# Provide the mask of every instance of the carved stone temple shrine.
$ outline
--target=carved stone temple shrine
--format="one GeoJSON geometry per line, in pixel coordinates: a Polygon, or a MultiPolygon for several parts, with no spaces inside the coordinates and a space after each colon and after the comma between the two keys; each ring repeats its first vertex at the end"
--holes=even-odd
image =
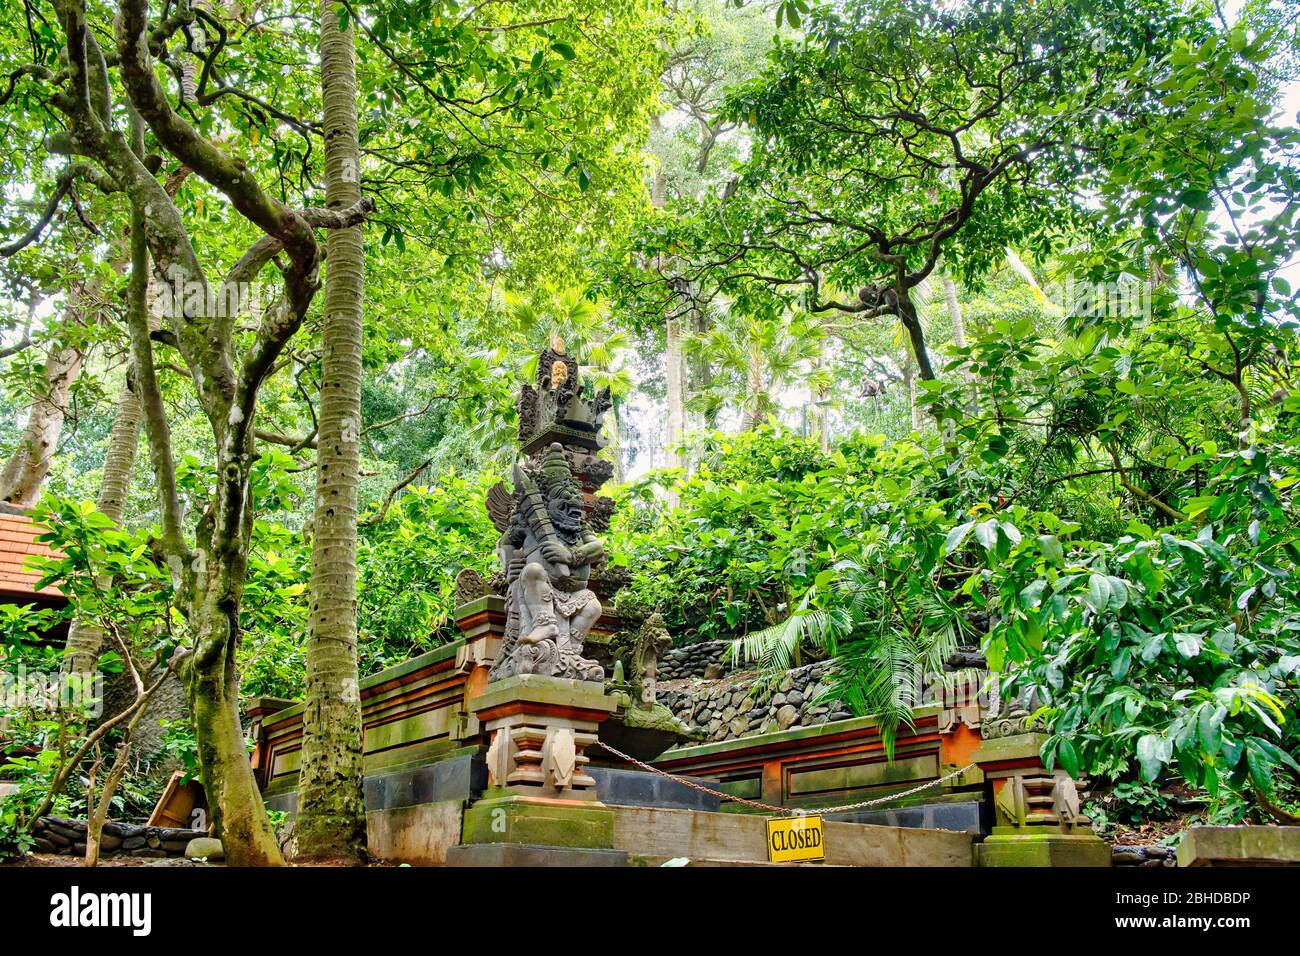
{"type": "MultiPolygon", "coordinates": [[[[518,400],[520,452],[510,484],[492,487],[486,505],[499,532],[500,570],[488,580],[466,570],[457,581],[459,639],[362,681],[369,851],[378,859],[415,864],[486,865],[652,865],[683,857],[695,863],[768,864],[767,807],[823,811],[825,863],[873,866],[1110,865],[1110,850],[1080,813],[1076,783],[1062,770],[1047,771],[1038,756],[1043,739],[1026,708],[946,683],[898,734],[890,761],[875,717],[852,717],[820,704],[815,678],[762,687],[727,674],[725,665],[686,649],[673,649],[661,618],[614,604],[621,579],[606,563],[599,534],[608,528],[612,500],[595,494],[613,472],[600,434],[610,395],[583,386],[575,359],[549,348],[539,358],[536,386],[524,386],[518,400]],[[661,672],[676,678],[670,691],[659,687],[661,672]]],[[[246,710],[256,744],[252,761],[269,808],[293,811],[301,753],[303,705],[260,698],[246,710]]]]}

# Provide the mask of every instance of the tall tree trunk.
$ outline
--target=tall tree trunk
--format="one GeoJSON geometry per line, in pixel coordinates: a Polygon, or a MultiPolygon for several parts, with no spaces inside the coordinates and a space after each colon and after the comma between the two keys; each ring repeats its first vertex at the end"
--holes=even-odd
{"type": "MultiPolygon", "coordinates": [[[[283,865],[283,858],[249,762],[239,715],[236,653],[239,641],[239,612],[253,521],[247,493],[254,456],[250,423],[230,412],[242,412],[239,405],[228,404],[225,416],[208,415],[217,451],[215,467],[219,487],[197,530],[198,547],[191,552],[185,541],[171,445],[171,431],[155,367],[148,314],[148,270],[132,268],[128,314],[133,368],[143,411],[162,520],[161,537],[181,605],[195,636],[193,653],[184,661],[183,674],[194,727],[200,774],[212,819],[223,841],[228,863],[233,866],[283,865]]],[[[200,282],[205,299],[209,290],[184,232],[167,243],[146,224],[146,207],[162,218],[175,212],[165,191],[140,168],[131,197],[131,262],[144,262],[151,240],[164,247],[183,280],[200,282]]],[[[132,109],[130,146],[137,163],[144,154],[144,124],[132,109]]],[[[201,400],[214,401],[210,373],[206,387],[197,388],[201,400]]],[[[194,335],[172,317],[186,335],[194,335]]],[[[203,371],[214,372],[219,366],[215,363],[203,371]]]]}
{"type": "MultiPolygon", "coordinates": [[[[695,351],[690,363],[690,380],[687,387],[687,394],[702,394],[712,385],[713,371],[707,354],[702,349],[695,351]]],[[[692,333],[701,340],[712,328],[712,319],[705,309],[695,308],[692,312],[692,333]]],[[[716,427],[717,412],[712,409],[702,414],[701,421],[704,427],[711,429],[716,427]]]]}
{"type": "Polygon", "coordinates": [[[950,318],[953,344],[960,348],[965,348],[967,344],[967,339],[963,316],[955,284],[949,273],[945,271],[943,275],[944,294],[950,318]]]}
{"type": "Polygon", "coordinates": [[[918,432],[923,429],[925,418],[918,399],[917,368],[915,361],[910,349],[906,349],[906,356],[901,368],[903,384],[908,396],[910,421],[912,430],[918,432]]]}
{"type": "MultiPolygon", "coordinates": [[[[356,226],[330,231],[327,242],[322,364],[309,628],[307,644],[303,751],[295,839],[299,857],[359,862],[364,851],[366,821],[363,794],[362,723],[358,683],[356,599],[357,502],[360,446],[364,256],[362,229],[356,226]]],[[[320,0],[320,39],[327,196],[328,207],[342,210],[360,200],[356,99],[355,44],[351,22],[342,30],[334,1],[320,0]]]]}
{"type": "MultiPolygon", "coordinates": [[[[953,344],[958,348],[965,348],[968,344],[967,331],[956,285],[950,274],[945,270],[942,277],[945,299],[950,319],[953,344]]],[[[960,375],[967,385],[963,390],[965,394],[965,404],[968,411],[976,412],[979,402],[979,390],[978,383],[970,370],[966,370],[960,375]]],[[[945,434],[949,433],[947,425],[943,425],[945,434]]]]}
{"type": "MultiPolygon", "coordinates": [[[[685,363],[680,322],[677,317],[667,316],[666,321],[666,377],[667,425],[665,463],[669,468],[680,468],[684,465],[681,456],[676,447],[683,439],[685,431],[685,363]]],[[[656,171],[651,190],[651,203],[657,209],[662,209],[666,200],[666,178],[661,164],[656,171]]],[[[661,121],[656,116],[652,121],[652,126],[657,130],[661,121]]]]}
{"type": "Polygon", "coordinates": [[[666,368],[668,413],[667,422],[667,463],[669,467],[682,468],[682,457],[675,446],[683,440],[685,429],[684,375],[685,369],[683,345],[679,319],[669,316],[666,323],[666,368]]]}
{"type": "Polygon", "coordinates": [[[618,404],[614,403],[610,408],[608,417],[609,429],[609,442],[607,449],[613,468],[612,478],[615,484],[620,484],[624,482],[625,478],[623,423],[618,404]]]}
{"type": "MultiPolygon", "coordinates": [[[[143,413],[140,400],[129,381],[122,388],[115,411],[113,425],[105,458],[104,472],[96,502],[97,510],[117,522],[121,521],[130,489],[143,413]]],[[[90,675],[95,669],[104,635],[100,629],[78,617],[70,627],[66,644],[66,666],[71,672],[90,675]]]]}
{"type": "Polygon", "coordinates": [[[766,418],[766,396],[764,386],[762,357],[759,353],[756,345],[751,344],[749,348],[747,371],[746,393],[742,429],[748,431],[757,429],[766,418]]]}
{"type": "MultiPolygon", "coordinates": [[[[28,409],[28,417],[22,437],[0,475],[0,500],[25,508],[33,507],[39,498],[57,448],[70,402],[72,389],[81,373],[85,355],[79,348],[53,343],[47,351],[43,389],[34,398],[28,409]]],[[[78,282],[69,289],[63,328],[70,329],[80,322],[84,299],[84,291],[78,282]]]]}
{"type": "MultiPolygon", "coordinates": [[[[206,600],[199,616],[199,640],[205,644],[224,644],[230,650],[215,667],[212,660],[194,659],[186,669],[186,685],[195,729],[200,775],[216,829],[222,840],[228,863],[234,866],[272,866],[284,864],[278,842],[269,822],[248,757],[238,711],[238,682],[234,652],[237,643],[224,635],[229,623],[219,606],[228,598],[206,600]]],[[[221,574],[229,586],[231,575],[221,574]]]]}
{"type": "MultiPolygon", "coordinates": [[[[830,447],[830,419],[829,402],[830,398],[828,386],[820,385],[812,392],[810,405],[813,413],[813,423],[819,447],[823,452],[828,452],[830,447]]],[[[813,365],[814,371],[819,372],[823,369],[825,362],[824,355],[819,353],[813,365]]]]}
{"type": "Polygon", "coordinates": [[[915,363],[920,377],[925,380],[934,380],[935,378],[920,317],[907,289],[900,285],[896,286],[898,316],[908,337],[911,356],[915,363]]]}

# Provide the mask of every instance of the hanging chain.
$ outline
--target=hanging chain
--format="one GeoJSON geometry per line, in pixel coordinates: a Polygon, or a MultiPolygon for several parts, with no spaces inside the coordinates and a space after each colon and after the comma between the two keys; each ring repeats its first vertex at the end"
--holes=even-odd
{"type": "Polygon", "coordinates": [[[696,791],[777,815],[815,815],[852,811],[888,803],[923,792],[958,777],[974,768],[974,763],[934,780],[900,793],[840,806],[806,809],[775,806],[737,796],[704,786],[684,777],[670,773],[624,753],[601,740],[592,745],[597,746],[622,759],[640,768],[667,778],[696,791]]]}

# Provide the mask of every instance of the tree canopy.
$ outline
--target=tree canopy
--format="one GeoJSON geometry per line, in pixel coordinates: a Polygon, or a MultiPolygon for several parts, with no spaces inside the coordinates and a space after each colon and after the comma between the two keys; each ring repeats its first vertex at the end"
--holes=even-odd
{"type": "Polygon", "coordinates": [[[304,699],[321,780],[347,779],[347,800],[317,794],[318,857],[357,858],[360,760],[332,762],[330,742],[356,737],[356,681],[452,640],[456,574],[495,571],[497,532],[483,502],[514,461],[515,396],[545,347],[569,354],[611,395],[608,562],[629,580],[618,598],[631,613],[659,612],[677,644],[730,639],[738,662],[769,676],[811,656],[835,661],[833,699],[855,714],[879,713],[891,735],[915,706],[900,675],[976,658],[1043,721],[1046,764],[1098,777],[1143,808],[1180,779],[1213,820],[1295,821],[1300,800],[1300,584],[1295,490],[1300,481],[1296,214],[1300,203],[1296,9],[1254,0],[1229,13],[1204,0],[1008,0],[733,3],[728,0],[319,0],[24,0],[0,25],[0,500],[31,515],[58,554],[41,569],[72,597],[65,611],[0,604],[0,667],[134,674],[138,708],[119,726],[0,712],[20,793],[0,804],[0,855],[21,846],[33,815],[104,800],[104,812],[146,813],[161,786],[156,768],[181,760],[203,780],[237,863],[284,862],[248,768],[239,708],[256,696],[304,699]],[[147,753],[134,716],[166,677],[184,682],[186,703],[147,753]],[[122,769],[89,795],[80,775],[111,741],[122,769]],[[66,648],[39,637],[61,621],[71,625],[66,648]]]}

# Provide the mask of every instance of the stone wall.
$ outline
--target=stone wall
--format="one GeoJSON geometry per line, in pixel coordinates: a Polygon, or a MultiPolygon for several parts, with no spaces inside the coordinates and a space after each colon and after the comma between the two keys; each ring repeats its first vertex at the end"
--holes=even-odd
{"type": "MultiPolygon", "coordinates": [[[[184,684],[179,675],[173,674],[165,680],[150,700],[144,715],[132,733],[132,752],[151,758],[150,775],[164,782],[179,766],[179,762],[163,753],[166,741],[166,731],[162,722],[174,722],[184,720],[187,712],[184,684]]],[[[135,681],[126,669],[105,675],[104,682],[103,720],[118,714],[135,703],[135,681]]],[[[147,683],[156,680],[159,673],[155,672],[149,675],[147,683]]]]}
{"type": "MultiPolygon", "coordinates": [[[[360,684],[365,753],[365,771],[368,776],[426,760],[462,746],[477,746],[478,729],[469,727],[464,709],[467,673],[457,662],[467,642],[455,641],[363,679],[360,684]]],[[[295,795],[302,748],[304,704],[299,703],[279,709],[269,700],[266,707],[254,707],[257,744],[252,758],[264,798],[295,795]]]]}
{"type": "Polygon", "coordinates": [[[818,700],[829,688],[830,661],[823,661],[790,670],[771,690],[754,692],[755,678],[725,679],[677,689],[660,687],[656,697],[687,725],[703,731],[705,742],[720,741],[850,718],[851,714],[836,703],[829,704],[818,700]]]}
{"type": "MultiPolygon", "coordinates": [[[[101,858],[124,856],[148,858],[183,857],[190,840],[207,836],[206,831],[142,826],[109,821],[103,825],[101,837],[101,858]]],[[[34,852],[72,856],[83,856],[86,848],[86,821],[46,815],[38,819],[32,832],[35,839],[34,852]]]]}
{"type": "MultiPolygon", "coordinates": [[[[614,807],[613,847],[628,852],[639,865],[661,865],[669,859],[687,859],[691,865],[768,865],[766,818],[758,814],[708,812],[658,808],[614,807]]],[[[936,829],[906,828],[840,822],[824,820],[826,866],[915,867],[972,867],[974,834],[936,829]]]]}
{"type": "Polygon", "coordinates": [[[657,672],[658,681],[666,681],[691,678],[698,679],[716,679],[731,669],[725,660],[732,642],[724,641],[710,641],[672,648],[659,657],[657,672]]]}

